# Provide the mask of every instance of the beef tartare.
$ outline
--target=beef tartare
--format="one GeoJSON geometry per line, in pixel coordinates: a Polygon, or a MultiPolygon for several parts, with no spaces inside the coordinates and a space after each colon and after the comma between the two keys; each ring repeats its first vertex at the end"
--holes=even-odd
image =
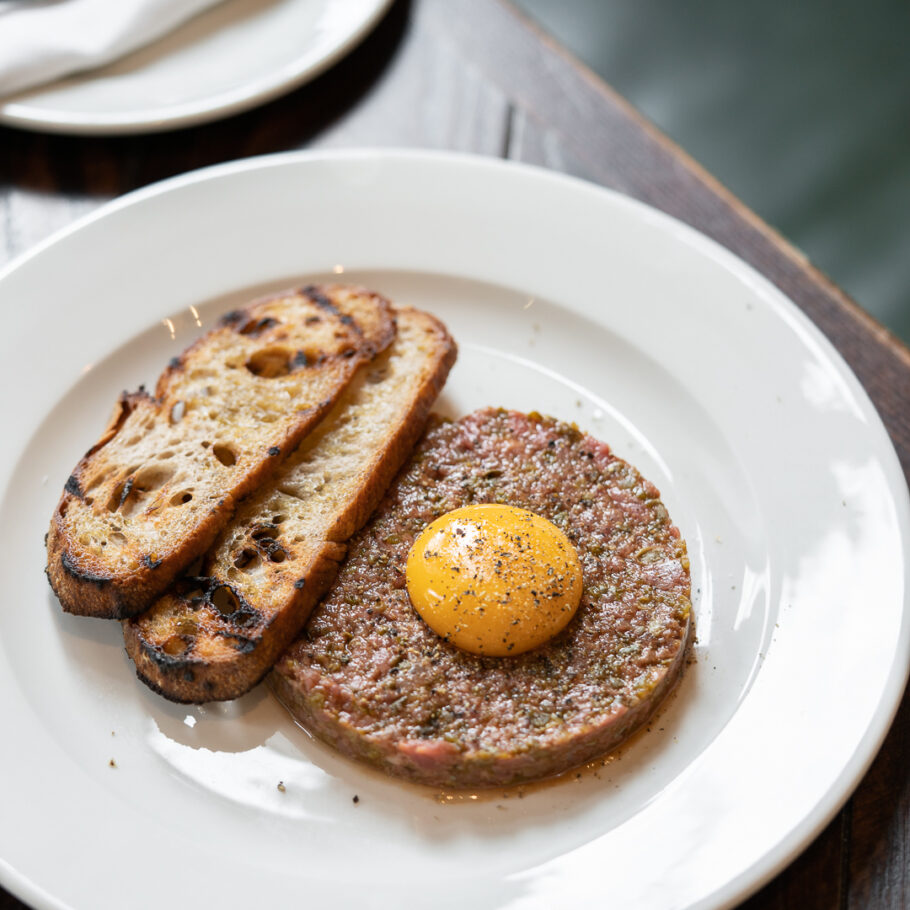
{"type": "Polygon", "coordinates": [[[690,584],[686,547],[653,485],[602,443],[554,419],[499,410],[484,410],[431,428],[366,528],[352,540],[346,562],[329,594],[312,615],[303,634],[276,665],[270,684],[300,724],[343,753],[413,781],[447,788],[502,786],[555,775],[609,751],[645,722],[682,672],[691,623],[690,584]],[[575,618],[550,642],[519,656],[491,657],[464,652],[434,633],[413,609],[405,587],[405,562],[414,539],[431,521],[452,510],[473,503],[505,503],[540,514],[561,529],[575,546],[583,571],[583,593],[575,618]]]}

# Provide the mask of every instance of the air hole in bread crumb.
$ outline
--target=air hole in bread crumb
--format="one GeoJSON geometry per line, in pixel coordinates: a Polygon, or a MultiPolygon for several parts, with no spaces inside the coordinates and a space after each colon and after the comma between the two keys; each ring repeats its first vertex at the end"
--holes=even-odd
{"type": "Polygon", "coordinates": [[[177,622],[177,627],[180,633],[189,636],[194,636],[198,631],[198,620],[195,614],[191,614],[182,616],[177,622]]]}
{"type": "Polygon", "coordinates": [[[192,493],[188,491],[181,491],[173,496],[170,501],[170,505],[181,505],[190,502],[193,498],[192,493]]]}
{"type": "Polygon", "coordinates": [[[240,606],[239,600],[233,590],[228,585],[221,585],[212,592],[210,600],[212,604],[222,616],[229,616],[237,612],[240,606]]]}
{"type": "Polygon", "coordinates": [[[162,650],[167,654],[171,656],[178,656],[185,653],[189,647],[189,643],[184,636],[178,635],[172,635],[162,644],[162,650]]]}
{"type": "Polygon", "coordinates": [[[174,473],[174,467],[169,465],[150,465],[141,469],[133,478],[134,488],[135,493],[152,491],[158,489],[170,480],[174,473]]]}
{"type": "Polygon", "coordinates": [[[108,472],[101,472],[86,481],[83,485],[83,492],[91,492],[104,483],[109,479],[110,475],[108,472]]]}
{"type": "Polygon", "coordinates": [[[272,516],[271,522],[275,525],[279,525],[287,520],[287,516],[282,514],[272,516]]]}
{"type": "Polygon", "coordinates": [[[221,444],[216,444],[213,448],[213,453],[220,463],[225,466],[233,466],[236,462],[236,457],[233,451],[228,446],[221,444]]]}
{"type": "Polygon", "coordinates": [[[308,366],[315,366],[321,364],[325,359],[325,355],[323,351],[315,347],[309,347],[297,352],[295,363],[297,368],[308,366]]]}
{"type": "Polygon", "coordinates": [[[269,558],[272,563],[280,563],[286,560],[286,554],[284,550],[278,547],[276,547],[269,550],[269,558]]]}
{"type": "Polygon", "coordinates": [[[173,424],[179,423],[182,419],[185,413],[186,405],[184,401],[177,401],[172,407],[170,413],[170,423],[173,424]]]}
{"type": "Polygon", "coordinates": [[[252,571],[260,565],[261,561],[257,552],[250,548],[245,548],[234,558],[234,567],[248,572],[252,571]]]}
{"type": "Polygon", "coordinates": [[[274,378],[287,375],[292,369],[291,362],[295,353],[283,346],[272,346],[255,352],[246,363],[246,367],[252,374],[262,378],[274,378]]]}
{"type": "Polygon", "coordinates": [[[133,485],[133,479],[131,476],[115,485],[108,502],[107,507],[110,512],[116,512],[129,496],[133,485]]]}

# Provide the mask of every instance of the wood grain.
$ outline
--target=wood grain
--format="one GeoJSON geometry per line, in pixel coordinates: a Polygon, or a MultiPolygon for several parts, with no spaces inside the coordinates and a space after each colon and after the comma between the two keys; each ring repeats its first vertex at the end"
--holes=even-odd
{"type": "Polygon", "coordinates": [[[231,160],[287,150],[371,146],[404,146],[501,155],[509,105],[503,93],[459,53],[456,45],[434,25],[426,3],[414,4],[398,0],[373,34],[348,58],[309,85],[253,111],[212,124],[160,134],[123,137],[78,137],[47,135],[0,128],[0,224],[4,224],[0,265],[112,197],[183,172],[231,160]]]}
{"type": "Polygon", "coordinates": [[[852,799],[852,829],[847,860],[848,868],[849,894],[845,906],[852,910],[865,910],[869,908],[905,908],[910,906],[910,789],[910,699],[906,695],[889,734],[878,756],[852,799]]]}
{"type": "MultiPolygon", "coordinates": [[[[115,138],[57,137],[0,128],[0,265],[112,197],[169,176],[227,160],[292,149],[364,146],[404,146],[469,151],[542,165],[622,191],[685,221],[729,248],[777,285],[820,327],[855,371],[883,417],[906,474],[910,476],[910,352],[813,267],[811,263],[605,85],[502,0],[398,0],[373,34],[348,58],[309,85],[256,110],[215,124],[152,136],[115,138]]],[[[748,910],[797,907],[801,910],[882,910],[910,906],[910,700],[906,696],[884,747],[848,805],[794,863],[743,905],[748,910]]],[[[24,905],[0,889],[0,910],[18,910],[24,905]]]]}

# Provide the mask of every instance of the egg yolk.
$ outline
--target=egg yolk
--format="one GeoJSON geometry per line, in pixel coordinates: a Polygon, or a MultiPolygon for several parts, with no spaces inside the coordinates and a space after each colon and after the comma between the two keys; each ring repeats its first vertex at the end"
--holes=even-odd
{"type": "Polygon", "coordinates": [[[493,656],[517,655],[547,642],[566,626],[576,611],[582,592],[582,571],[576,551],[566,535],[552,523],[530,511],[497,504],[467,506],[445,514],[426,527],[413,544],[406,563],[406,584],[411,603],[426,623],[440,636],[471,653],[493,656]]]}

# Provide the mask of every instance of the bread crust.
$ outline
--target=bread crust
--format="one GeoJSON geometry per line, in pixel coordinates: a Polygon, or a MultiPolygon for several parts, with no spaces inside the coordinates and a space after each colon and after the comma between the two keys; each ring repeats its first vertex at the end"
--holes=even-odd
{"type": "Polygon", "coordinates": [[[196,703],[236,698],[258,683],[297,634],[333,580],[345,552],[347,539],[365,523],[421,434],[431,408],[456,357],[456,346],[440,321],[420,311],[404,309],[397,313],[398,338],[385,354],[364,368],[332,411],[270,483],[245,502],[204,559],[201,577],[183,579],[142,615],[123,623],[126,648],[142,681],[172,701],[196,703]]]}
{"type": "Polygon", "coordinates": [[[242,498],[267,481],[334,404],[361,365],[390,344],[396,331],[389,301],[357,287],[309,286],[264,298],[223,317],[217,326],[172,360],[157,381],[154,397],[143,389],[122,395],[104,432],[71,473],[52,518],[47,539],[47,577],[65,612],[88,616],[119,619],[139,614],[174,582],[175,578],[208,550],[242,498]]]}

